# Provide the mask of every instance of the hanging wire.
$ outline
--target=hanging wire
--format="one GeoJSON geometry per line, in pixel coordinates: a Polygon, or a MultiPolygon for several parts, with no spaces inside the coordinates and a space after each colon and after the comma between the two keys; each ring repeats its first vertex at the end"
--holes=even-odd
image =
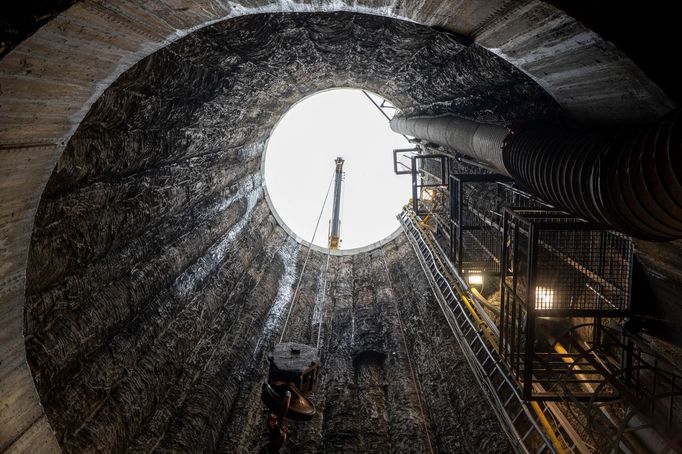
{"type": "Polygon", "coordinates": [[[309,259],[313,243],[324,211],[331,187],[334,181],[335,172],[334,171],[330,182],[315,226],[312,238],[308,246],[307,252],[292,299],[279,341],[280,343],[283,341],[292,310],[295,304],[297,295],[302,281],[303,275],[309,259]]]}
{"type": "Polygon", "coordinates": [[[329,264],[331,252],[331,248],[328,248],[327,252],[327,256],[324,276],[322,294],[322,305],[320,317],[318,324],[318,329],[316,347],[319,350],[320,345],[322,328],[324,320],[326,313],[326,291],[328,275],[329,264]]]}
{"type": "MultiPolygon", "coordinates": [[[[321,339],[321,334],[325,316],[326,314],[326,291],[331,250],[330,244],[328,244],[326,263],[323,281],[321,315],[318,324],[318,329],[316,347],[319,350],[321,339]]],[[[341,207],[339,231],[339,236],[341,236],[341,221],[343,218],[344,209],[345,189],[346,185],[342,185],[342,189],[340,201],[341,207]]],[[[331,235],[331,222],[330,220],[329,235],[331,235]]],[[[342,175],[342,179],[345,178],[345,171],[342,175]]]]}

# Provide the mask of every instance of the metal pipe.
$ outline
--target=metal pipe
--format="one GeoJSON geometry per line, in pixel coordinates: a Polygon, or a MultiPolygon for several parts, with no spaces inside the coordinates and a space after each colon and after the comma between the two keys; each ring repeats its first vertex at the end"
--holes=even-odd
{"type": "Polygon", "coordinates": [[[682,237],[682,118],[679,110],[648,126],[612,132],[573,131],[544,125],[532,125],[513,133],[501,126],[485,125],[451,116],[443,117],[393,118],[390,126],[396,131],[452,148],[458,152],[490,165],[502,174],[511,176],[531,192],[555,206],[585,219],[602,224],[635,237],[650,240],[670,240],[682,237]]]}
{"type": "Polygon", "coordinates": [[[395,116],[391,121],[390,125],[393,131],[429,141],[436,144],[453,149],[460,153],[479,161],[493,168],[499,173],[510,176],[504,166],[502,151],[503,143],[509,132],[507,128],[502,126],[483,124],[453,116],[429,117],[418,117],[408,118],[395,116]]]}
{"type": "Polygon", "coordinates": [[[329,240],[329,248],[335,250],[339,248],[340,238],[340,218],[341,196],[341,192],[343,177],[343,169],[344,159],[338,156],[335,162],[336,166],[333,205],[333,210],[331,224],[331,230],[329,240]]]}
{"type": "Polygon", "coordinates": [[[530,127],[508,137],[504,147],[504,165],[515,179],[552,204],[588,220],[600,223],[638,238],[654,240],[668,240],[682,237],[682,127],[679,111],[651,125],[608,133],[576,132],[537,126],[530,127]]]}
{"type": "Polygon", "coordinates": [[[536,413],[537,416],[546,433],[550,439],[558,454],[564,454],[566,451],[562,442],[558,438],[552,426],[539,405],[536,401],[531,401],[531,406],[536,413]]]}

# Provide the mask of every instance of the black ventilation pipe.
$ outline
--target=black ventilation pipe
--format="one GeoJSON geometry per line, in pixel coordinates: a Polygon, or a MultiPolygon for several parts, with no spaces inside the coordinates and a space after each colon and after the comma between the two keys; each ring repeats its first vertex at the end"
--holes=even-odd
{"type": "Polygon", "coordinates": [[[545,126],[535,125],[513,132],[502,126],[484,125],[455,117],[424,117],[410,118],[396,117],[391,122],[391,128],[395,131],[444,146],[482,162],[515,179],[529,190],[555,206],[588,220],[599,223],[637,238],[652,240],[668,240],[682,238],[682,116],[679,109],[650,126],[622,130],[611,133],[577,132],[545,126]]]}

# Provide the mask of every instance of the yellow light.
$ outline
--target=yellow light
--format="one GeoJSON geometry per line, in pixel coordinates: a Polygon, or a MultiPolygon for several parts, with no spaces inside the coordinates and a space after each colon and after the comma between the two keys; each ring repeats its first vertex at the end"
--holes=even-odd
{"type": "Polygon", "coordinates": [[[430,188],[426,188],[422,189],[422,199],[426,201],[430,201],[434,200],[436,196],[436,192],[434,189],[430,188]]]}
{"type": "Polygon", "coordinates": [[[469,274],[467,278],[470,285],[482,285],[483,283],[483,275],[479,274],[469,274]]]}
{"type": "Polygon", "coordinates": [[[546,309],[552,309],[553,307],[555,296],[555,290],[550,288],[542,287],[536,287],[535,296],[535,309],[541,310],[546,309]]]}

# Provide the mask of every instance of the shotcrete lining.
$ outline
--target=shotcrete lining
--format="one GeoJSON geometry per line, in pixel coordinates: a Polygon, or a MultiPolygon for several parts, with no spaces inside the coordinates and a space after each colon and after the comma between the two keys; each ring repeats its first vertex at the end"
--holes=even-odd
{"type": "Polygon", "coordinates": [[[141,59],[174,41],[207,25],[241,13],[255,13],[271,7],[280,11],[285,8],[322,10],[333,7],[351,11],[367,8],[367,12],[406,16],[419,23],[434,25],[469,36],[483,47],[500,49],[501,54],[547,88],[574,119],[612,123],[641,120],[664,114],[670,107],[670,100],[606,39],[587,44],[573,52],[546,54],[540,59],[527,59],[528,51],[549,41],[558,41],[585,29],[582,25],[542,1],[520,2],[505,0],[463,2],[453,9],[451,2],[438,0],[407,3],[381,0],[368,0],[362,3],[337,1],[257,2],[200,0],[182,8],[172,1],[149,2],[131,0],[124,2],[79,2],[44,26],[0,61],[0,75],[4,95],[0,110],[4,120],[0,130],[0,168],[6,172],[0,203],[1,230],[6,241],[0,252],[0,261],[5,265],[0,281],[3,316],[0,323],[8,341],[0,353],[0,370],[7,385],[0,401],[5,411],[0,414],[0,448],[29,451],[58,449],[32,384],[26,363],[21,332],[26,263],[34,216],[46,182],[66,143],[100,94],[121,74],[141,59]],[[540,33],[526,33],[540,18],[564,16],[557,29],[543,28],[540,33]]]}
{"type": "MultiPolygon", "coordinates": [[[[531,117],[557,118],[561,112],[555,102],[525,75],[476,45],[465,46],[451,35],[425,27],[374,16],[338,13],[249,16],[218,24],[179,41],[145,59],[122,76],[99,99],[67,147],[48,184],[37,215],[28,268],[26,316],[27,352],[45,409],[65,451],[93,451],[99,448],[228,450],[235,447],[233,437],[243,423],[252,429],[240,434],[240,446],[255,447],[264,437],[257,389],[265,374],[263,360],[282,326],[280,314],[293,269],[301,270],[301,248],[276,221],[262,186],[259,160],[273,125],[293,103],[316,91],[341,86],[364,88],[385,95],[407,111],[430,116],[450,110],[468,118],[492,118],[502,122],[531,117]]],[[[397,315],[384,307],[387,293],[399,296],[408,315],[415,300],[431,306],[412,316],[408,346],[418,358],[430,410],[426,417],[437,448],[456,451],[490,442],[460,430],[461,414],[468,414],[499,448],[507,445],[490,410],[472,412],[441,396],[480,395],[475,387],[453,392],[453,386],[466,387],[468,371],[449,333],[432,339],[432,325],[441,323],[420,270],[398,231],[391,240],[351,256],[334,257],[323,333],[330,381],[322,385],[324,419],[293,431],[309,445],[352,449],[369,421],[384,420],[366,446],[423,452],[423,435],[405,438],[394,424],[422,426],[413,405],[402,406],[401,389],[416,397],[403,362],[394,364],[391,355],[406,355],[392,334],[397,315]],[[374,255],[384,250],[393,251],[394,260],[410,260],[409,268],[393,268],[400,291],[393,290],[374,255]],[[386,352],[387,364],[357,371],[352,359],[364,351],[386,352]],[[368,390],[374,410],[369,415],[346,412],[362,404],[361,394],[345,395],[347,388],[368,390]],[[430,353],[436,348],[450,375],[456,372],[463,381],[443,383],[430,353]],[[376,394],[380,383],[388,394],[376,394]]],[[[315,336],[314,309],[324,255],[313,250],[288,332],[291,339],[310,343],[315,336]]]]}

